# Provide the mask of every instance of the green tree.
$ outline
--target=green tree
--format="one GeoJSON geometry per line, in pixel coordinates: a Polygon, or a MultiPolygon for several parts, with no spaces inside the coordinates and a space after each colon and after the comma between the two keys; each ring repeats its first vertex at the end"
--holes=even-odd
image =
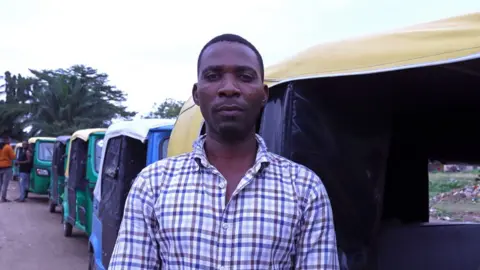
{"type": "Polygon", "coordinates": [[[128,110],[123,104],[126,100],[126,94],[109,83],[107,74],[97,72],[95,69],[81,65],[76,65],[67,69],[47,70],[30,70],[34,77],[25,77],[7,72],[3,78],[5,82],[0,88],[0,102],[0,133],[7,132],[19,141],[24,136],[54,136],[66,134],[70,134],[79,129],[98,127],[107,127],[114,118],[129,119],[137,114],[128,110]],[[27,135],[22,132],[28,127],[32,128],[27,135]]]}
{"type": "Polygon", "coordinates": [[[31,109],[29,125],[31,125],[31,135],[40,136],[54,136],[70,134],[79,129],[98,127],[108,127],[111,123],[111,119],[118,118],[128,119],[136,115],[136,112],[130,112],[122,104],[126,99],[126,94],[108,83],[108,75],[103,73],[98,73],[94,68],[77,65],[68,69],[48,70],[36,71],[38,70],[31,70],[38,82],[31,94],[31,109]]]}
{"type": "Polygon", "coordinates": [[[29,97],[36,82],[35,79],[28,77],[22,77],[20,74],[12,76],[8,70],[3,76],[0,76],[0,79],[4,79],[5,83],[0,86],[0,98],[5,99],[0,101],[0,134],[7,133],[17,140],[22,140],[25,134],[23,131],[29,108],[29,97]]]}
{"type": "Polygon", "coordinates": [[[154,102],[153,111],[151,112],[146,116],[143,118],[156,118],[169,119],[178,117],[179,114],[184,103],[184,102],[169,98],[166,99],[166,100],[159,104],[155,103],[154,102]]]}

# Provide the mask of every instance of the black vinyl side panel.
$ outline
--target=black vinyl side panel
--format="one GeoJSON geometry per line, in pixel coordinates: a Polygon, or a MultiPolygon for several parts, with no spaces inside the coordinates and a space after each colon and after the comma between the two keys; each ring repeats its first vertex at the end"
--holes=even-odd
{"type": "Polygon", "coordinates": [[[478,256],[478,239],[480,239],[480,224],[456,223],[458,224],[413,224],[401,226],[396,226],[386,227],[381,230],[378,240],[378,269],[399,270],[454,270],[458,269],[473,270],[478,270],[480,265],[480,256],[478,256]]]}
{"type": "Polygon", "coordinates": [[[102,221],[102,241],[103,257],[102,259],[103,265],[108,265],[111,257],[123,216],[126,198],[133,181],[137,175],[146,165],[147,147],[140,141],[124,136],[110,139],[107,146],[106,155],[102,175],[102,198],[100,204],[100,218],[102,221]]]}
{"type": "Polygon", "coordinates": [[[86,164],[88,149],[88,144],[84,141],[80,139],[75,139],[72,143],[70,158],[69,171],[68,184],[67,182],[68,190],[68,198],[69,216],[67,220],[70,224],[75,224],[76,216],[76,189],[85,189],[86,168],[86,164]]]}
{"type": "Polygon", "coordinates": [[[50,191],[52,200],[57,204],[61,204],[60,203],[59,191],[63,189],[64,185],[59,186],[59,177],[65,175],[65,170],[64,166],[66,147],[64,143],[57,141],[54,146],[52,161],[52,171],[51,169],[52,177],[51,189],[50,191]]]}
{"type": "Polygon", "coordinates": [[[52,167],[51,172],[52,174],[50,186],[50,196],[52,201],[56,203],[58,203],[59,200],[58,195],[59,195],[58,188],[58,171],[59,161],[61,157],[60,149],[62,144],[62,143],[57,141],[54,145],[53,153],[52,158],[52,167]]]}
{"type": "Polygon", "coordinates": [[[56,166],[56,170],[57,180],[55,186],[57,190],[56,197],[57,204],[61,205],[60,191],[64,190],[65,186],[65,182],[63,180],[59,185],[59,181],[58,177],[60,176],[64,177],[65,175],[65,170],[66,150],[66,145],[62,143],[59,148],[58,151],[58,157],[59,159],[56,166]]]}
{"type": "Polygon", "coordinates": [[[291,92],[286,89],[292,86],[288,85],[283,89],[276,89],[270,92],[269,100],[263,111],[259,132],[264,140],[269,150],[275,153],[282,155],[288,151],[284,148],[289,146],[284,142],[287,138],[285,126],[290,124],[291,118],[287,117],[288,109],[292,106],[288,106],[291,102],[291,92]]]}
{"type": "Polygon", "coordinates": [[[110,230],[111,226],[112,218],[110,214],[110,210],[111,204],[108,200],[114,199],[115,190],[118,180],[120,158],[122,147],[122,137],[116,137],[110,139],[108,142],[104,159],[102,174],[101,199],[99,207],[99,217],[102,222],[102,262],[104,266],[108,266],[116,239],[116,233],[110,230]]]}
{"type": "Polygon", "coordinates": [[[377,93],[378,102],[377,107],[359,105],[359,99],[370,99],[370,96],[348,93],[343,94],[339,93],[343,88],[330,84],[326,80],[304,81],[287,84],[281,89],[274,90],[282,96],[273,96],[265,107],[261,130],[261,134],[268,134],[277,138],[284,138],[284,145],[266,136],[264,138],[270,151],[284,156],[313,170],[322,180],[327,190],[333,210],[339,250],[346,255],[350,270],[364,269],[368,263],[371,244],[378,226],[378,221],[380,216],[384,181],[390,136],[390,119],[383,114],[375,113],[374,110],[386,111],[385,97],[377,93]],[[283,114],[282,122],[271,122],[283,114]],[[291,116],[285,119],[285,115],[291,116]],[[380,99],[383,98],[383,105],[380,99]]]}

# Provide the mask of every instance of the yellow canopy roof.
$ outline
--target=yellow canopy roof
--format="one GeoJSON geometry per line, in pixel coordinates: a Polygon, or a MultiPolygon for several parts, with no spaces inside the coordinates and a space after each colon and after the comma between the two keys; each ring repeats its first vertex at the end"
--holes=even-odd
{"type": "Polygon", "coordinates": [[[34,143],[38,140],[53,141],[54,141],[57,139],[53,137],[32,137],[28,139],[28,143],[30,144],[34,143]]]}
{"type": "Polygon", "coordinates": [[[199,107],[194,104],[193,99],[190,98],[183,106],[179,116],[178,117],[170,136],[170,140],[168,145],[167,156],[174,156],[183,153],[188,152],[192,150],[192,145],[195,140],[199,135],[203,121],[203,117],[200,111],[199,107]]]}
{"type": "MultiPolygon", "coordinates": [[[[462,58],[475,56],[480,57],[480,12],[418,25],[387,33],[375,35],[343,41],[317,45],[300,53],[289,59],[269,67],[265,71],[265,82],[270,86],[297,79],[344,75],[375,72],[426,65],[439,64],[450,61],[461,60],[462,58]]],[[[170,139],[167,155],[172,156],[191,151],[193,142],[199,134],[203,119],[199,109],[190,98],[184,105],[177,120],[170,139]]]]}
{"type": "Polygon", "coordinates": [[[88,129],[78,130],[72,134],[71,138],[71,142],[72,141],[78,138],[84,141],[88,141],[90,134],[97,132],[104,132],[107,130],[104,128],[91,128],[93,129],[88,129]]]}
{"type": "Polygon", "coordinates": [[[266,80],[270,84],[281,81],[304,78],[355,73],[381,71],[390,69],[405,68],[428,64],[439,64],[443,62],[456,60],[480,53],[480,12],[422,24],[391,32],[349,40],[317,45],[300,53],[289,59],[267,68],[265,72],[266,80]]]}

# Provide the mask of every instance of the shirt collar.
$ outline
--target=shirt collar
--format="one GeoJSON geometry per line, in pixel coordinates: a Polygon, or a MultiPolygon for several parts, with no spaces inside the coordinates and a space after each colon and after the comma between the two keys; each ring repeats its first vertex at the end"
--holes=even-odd
{"type": "MultiPolygon", "coordinates": [[[[256,134],[256,140],[258,145],[255,163],[254,166],[256,171],[258,172],[262,169],[268,166],[271,162],[271,157],[269,153],[265,143],[263,139],[260,135],[256,134]]],[[[213,166],[208,162],[208,160],[206,156],[204,147],[206,135],[205,134],[200,136],[193,144],[193,149],[192,153],[197,165],[197,169],[200,169],[200,167],[209,167],[213,166]]]]}

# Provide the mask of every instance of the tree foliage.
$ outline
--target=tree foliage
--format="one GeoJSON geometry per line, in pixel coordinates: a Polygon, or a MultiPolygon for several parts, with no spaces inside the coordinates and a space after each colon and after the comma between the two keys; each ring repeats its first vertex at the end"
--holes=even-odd
{"type": "Polygon", "coordinates": [[[146,116],[143,118],[156,118],[169,119],[178,117],[179,114],[184,103],[184,102],[169,98],[166,99],[166,100],[159,104],[155,103],[153,107],[154,107],[152,112],[151,112],[146,116]]]}
{"type": "Polygon", "coordinates": [[[6,100],[1,103],[0,112],[0,128],[12,134],[12,137],[18,138],[25,134],[18,133],[18,129],[22,130],[27,127],[31,128],[27,136],[54,136],[70,134],[79,129],[98,127],[107,127],[113,118],[120,118],[129,119],[137,113],[128,111],[122,103],[127,100],[124,92],[109,84],[107,74],[101,73],[92,68],[81,65],[76,65],[67,69],[47,70],[29,70],[34,76],[26,78],[19,76],[12,76],[9,72],[5,72],[5,82],[0,93],[5,94],[6,100]]]}

